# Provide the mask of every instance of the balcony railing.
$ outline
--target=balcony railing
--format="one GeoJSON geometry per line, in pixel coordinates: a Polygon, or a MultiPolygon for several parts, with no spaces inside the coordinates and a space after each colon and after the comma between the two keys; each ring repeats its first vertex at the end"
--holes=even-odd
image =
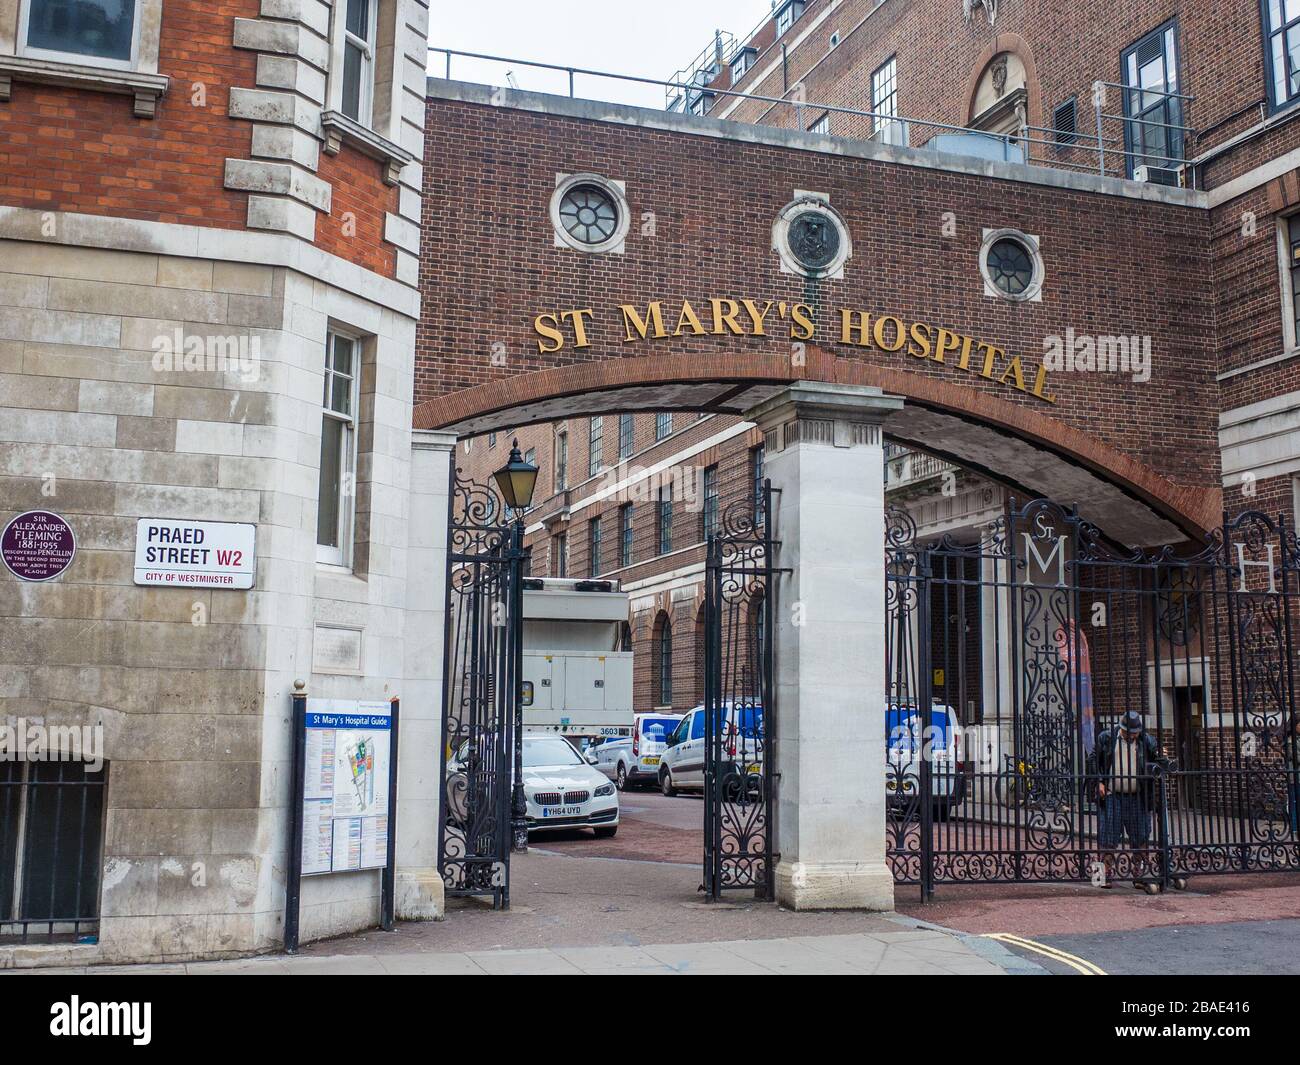
{"type": "Polygon", "coordinates": [[[958,469],[954,464],[925,453],[901,450],[901,453],[887,454],[885,470],[885,479],[886,491],[895,490],[921,483],[958,469]]]}
{"type": "MultiPolygon", "coordinates": [[[[456,61],[500,65],[506,87],[515,88],[514,68],[525,67],[562,76],[569,97],[577,98],[578,79],[666,90],[685,99],[705,91],[716,97],[766,105],[753,123],[809,132],[811,123],[829,119],[830,135],[907,147],[928,148],[937,152],[1125,178],[1143,164],[1157,169],[1150,178],[1195,188],[1195,172],[1188,155],[1197,138],[1192,127],[1110,111],[1116,94],[1124,107],[1139,91],[1116,83],[1096,81],[1092,88],[1093,131],[1066,131],[1024,123],[1013,132],[996,133],[938,121],[813,101],[804,97],[799,83],[783,98],[700,85],[699,81],[664,80],[430,46],[430,69],[435,69],[433,54],[443,56],[442,68],[445,78],[452,80],[456,61]],[[1166,143],[1162,151],[1143,146],[1150,132],[1159,130],[1166,143]]],[[[1181,115],[1193,97],[1145,88],[1139,92],[1146,104],[1153,98],[1169,101],[1181,115]]]]}

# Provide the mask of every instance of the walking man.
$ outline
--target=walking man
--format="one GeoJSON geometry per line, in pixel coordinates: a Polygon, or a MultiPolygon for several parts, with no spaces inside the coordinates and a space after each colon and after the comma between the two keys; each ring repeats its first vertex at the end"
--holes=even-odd
{"type": "MultiPolygon", "coordinates": [[[[1097,737],[1094,753],[1094,781],[1099,810],[1099,834],[1104,866],[1104,879],[1100,887],[1111,888],[1115,852],[1126,837],[1131,851],[1145,850],[1150,838],[1151,816],[1155,799],[1155,775],[1166,763],[1156,739],[1146,732],[1142,714],[1131,710],[1125,713],[1118,727],[1105,730],[1097,737]]],[[[1138,872],[1139,858],[1134,854],[1133,871],[1138,872]]]]}

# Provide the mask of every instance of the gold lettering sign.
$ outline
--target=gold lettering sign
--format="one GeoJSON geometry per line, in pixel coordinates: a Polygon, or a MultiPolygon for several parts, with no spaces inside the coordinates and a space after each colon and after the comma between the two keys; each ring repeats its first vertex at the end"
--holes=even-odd
{"type": "MultiPolygon", "coordinates": [[[[1035,365],[984,340],[920,321],[858,309],[839,310],[838,343],[918,360],[936,362],[953,369],[964,371],[1053,405],[1057,398],[1047,391],[1047,369],[1041,362],[1035,365]]],[[[804,342],[816,340],[815,314],[810,304],[751,299],[711,298],[694,304],[689,300],[618,304],[612,317],[619,327],[623,344],[696,336],[753,336],[804,342]]],[[[532,320],[539,353],[552,354],[567,348],[591,348],[590,328],[597,319],[594,307],[541,312],[532,320]]]]}

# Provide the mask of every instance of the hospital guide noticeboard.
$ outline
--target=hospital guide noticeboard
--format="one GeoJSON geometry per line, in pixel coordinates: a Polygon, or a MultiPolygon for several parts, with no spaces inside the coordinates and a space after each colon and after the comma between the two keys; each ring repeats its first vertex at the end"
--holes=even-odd
{"type": "Polygon", "coordinates": [[[302,875],[380,868],[386,866],[389,823],[390,746],[392,714],[390,703],[327,699],[309,699],[306,709],[302,875]]]}

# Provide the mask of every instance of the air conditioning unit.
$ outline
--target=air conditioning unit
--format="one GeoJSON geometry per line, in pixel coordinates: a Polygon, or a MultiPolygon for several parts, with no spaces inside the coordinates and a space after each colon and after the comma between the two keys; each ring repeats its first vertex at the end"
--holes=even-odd
{"type": "Polygon", "coordinates": [[[1182,187],[1184,183],[1183,178],[1183,167],[1171,168],[1143,165],[1134,167],[1133,180],[1140,182],[1158,184],[1170,187],[1182,187]]]}

